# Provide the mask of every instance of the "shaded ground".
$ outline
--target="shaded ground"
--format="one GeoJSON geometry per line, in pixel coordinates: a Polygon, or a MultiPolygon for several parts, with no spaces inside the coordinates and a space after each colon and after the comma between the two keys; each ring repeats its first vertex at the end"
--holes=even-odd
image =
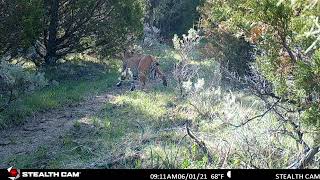
{"type": "MultiPolygon", "coordinates": [[[[86,100],[82,102],[77,104],[48,111],[44,113],[40,113],[36,114],[32,117],[27,118],[24,125],[12,128],[7,129],[0,132],[0,159],[1,161],[13,156],[18,155],[26,155],[34,152],[41,146],[45,146],[56,141],[72,128],[76,120],[82,119],[91,116],[100,111],[104,106],[106,102],[113,98],[115,94],[122,92],[118,89],[113,89],[109,91],[98,96],[86,98],[86,100]]],[[[0,168],[5,168],[9,165],[0,161],[0,168]]]]}

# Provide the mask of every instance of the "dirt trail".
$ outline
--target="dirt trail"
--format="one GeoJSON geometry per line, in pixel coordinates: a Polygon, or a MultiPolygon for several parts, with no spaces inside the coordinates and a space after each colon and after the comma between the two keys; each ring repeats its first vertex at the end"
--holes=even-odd
{"type": "Polygon", "coordinates": [[[56,141],[60,137],[62,136],[73,127],[74,122],[79,119],[91,116],[99,112],[104,106],[104,105],[118,94],[120,94],[122,90],[118,89],[112,89],[107,92],[101,94],[97,96],[87,98],[82,102],[72,105],[48,111],[44,113],[38,113],[31,117],[27,118],[22,126],[15,127],[4,130],[0,132],[0,168],[7,168],[5,164],[2,161],[13,155],[22,154],[27,154],[33,152],[41,146],[49,144],[56,141]]]}

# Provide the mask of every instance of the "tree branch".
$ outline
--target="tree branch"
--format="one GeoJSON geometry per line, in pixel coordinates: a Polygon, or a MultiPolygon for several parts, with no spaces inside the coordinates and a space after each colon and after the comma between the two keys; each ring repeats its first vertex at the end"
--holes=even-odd
{"type": "Polygon", "coordinates": [[[188,136],[195,141],[202,150],[208,157],[208,161],[211,163],[213,163],[213,158],[209,152],[209,151],[205,143],[194,136],[191,131],[189,126],[189,122],[187,120],[186,124],[186,128],[188,136]]]}
{"type": "Polygon", "coordinates": [[[231,123],[228,123],[228,125],[230,125],[234,127],[238,128],[245,125],[250,122],[258,118],[262,118],[263,117],[269,112],[278,104],[280,100],[277,100],[273,105],[268,108],[265,112],[261,114],[248,119],[240,124],[239,125],[235,125],[231,123]]]}
{"type": "Polygon", "coordinates": [[[302,169],[306,168],[311,161],[314,157],[319,151],[320,150],[320,146],[315,146],[317,147],[312,148],[304,155],[303,156],[300,160],[294,163],[287,168],[291,169],[302,169]]]}

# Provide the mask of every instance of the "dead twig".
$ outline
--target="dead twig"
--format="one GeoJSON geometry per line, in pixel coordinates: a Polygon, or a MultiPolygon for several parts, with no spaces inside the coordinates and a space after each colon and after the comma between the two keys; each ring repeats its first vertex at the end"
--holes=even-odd
{"type": "Polygon", "coordinates": [[[262,118],[263,117],[268,113],[273,110],[274,107],[278,104],[280,100],[278,100],[264,112],[261,114],[248,119],[245,121],[237,125],[230,123],[226,123],[229,125],[237,128],[241,127],[254,120],[258,118],[262,118]]]}
{"type": "Polygon", "coordinates": [[[317,147],[312,148],[304,155],[303,156],[301,159],[295,162],[288,167],[288,169],[304,169],[311,161],[314,157],[320,150],[320,146],[315,146],[317,147]]]}
{"type": "Polygon", "coordinates": [[[189,126],[189,122],[186,122],[186,128],[188,136],[196,142],[197,144],[208,157],[208,161],[209,163],[213,163],[213,158],[208,149],[205,143],[201,140],[200,140],[192,134],[192,133],[189,126]]]}
{"type": "Polygon", "coordinates": [[[195,109],[198,114],[200,114],[200,116],[205,118],[209,117],[208,113],[209,115],[209,112],[203,112],[195,105],[190,101],[189,100],[189,104],[195,109]]]}

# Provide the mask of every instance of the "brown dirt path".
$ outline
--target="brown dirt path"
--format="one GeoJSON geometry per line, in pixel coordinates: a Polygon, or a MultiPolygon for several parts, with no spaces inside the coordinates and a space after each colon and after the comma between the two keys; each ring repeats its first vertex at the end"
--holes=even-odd
{"type": "Polygon", "coordinates": [[[33,152],[41,146],[50,144],[55,141],[62,136],[73,127],[74,122],[82,118],[89,117],[99,112],[104,106],[104,105],[118,94],[119,94],[123,91],[119,89],[112,89],[107,92],[101,94],[97,96],[88,97],[82,102],[64,107],[47,111],[43,113],[37,113],[32,117],[28,117],[23,125],[17,127],[13,127],[0,131],[0,168],[7,168],[8,165],[3,162],[9,157],[20,154],[28,154],[33,152]]]}

